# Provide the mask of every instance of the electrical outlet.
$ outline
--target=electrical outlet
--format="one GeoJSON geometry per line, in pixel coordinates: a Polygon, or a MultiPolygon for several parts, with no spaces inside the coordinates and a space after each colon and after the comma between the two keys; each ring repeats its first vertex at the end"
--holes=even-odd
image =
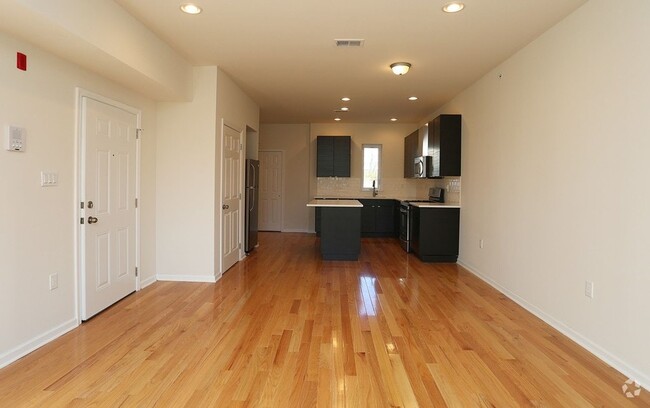
{"type": "Polygon", "coordinates": [[[594,298],[594,283],[590,281],[585,281],[585,296],[590,298],[594,298]]]}
{"type": "Polygon", "coordinates": [[[485,240],[481,239],[479,241],[479,248],[482,249],[484,248],[484,241],[485,240]]]}
{"type": "Polygon", "coordinates": [[[52,290],[57,289],[58,287],[58,274],[56,273],[49,275],[49,289],[52,290]]]}

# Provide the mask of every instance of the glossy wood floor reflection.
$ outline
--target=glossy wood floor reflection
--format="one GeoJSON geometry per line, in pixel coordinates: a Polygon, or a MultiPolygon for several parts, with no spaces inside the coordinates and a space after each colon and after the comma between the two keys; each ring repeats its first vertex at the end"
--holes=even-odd
{"type": "Polygon", "coordinates": [[[424,264],[401,250],[394,239],[364,239],[359,262],[321,262],[318,252],[318,240],[311,235],[264,233],[254,254],[228,271],[217,284],[159,282],[131,296],[70,333],[0,371],[0,407],[245,407],[583,407],[598,406],[619,407],[650,406],[650,394],[644,390],[638,398],[626,399],[621,390],[624,377],[457,265],[424,264]]]}

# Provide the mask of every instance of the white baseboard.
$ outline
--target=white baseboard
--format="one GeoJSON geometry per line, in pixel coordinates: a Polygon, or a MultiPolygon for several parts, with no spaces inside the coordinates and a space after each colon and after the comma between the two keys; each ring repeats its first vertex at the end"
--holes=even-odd
{"type": "Polygon", "coordinates": [[[35,350],[50,342],[75,328],[79,325],[77,318],[73,318],[50,330],[24,343],[5,353],[0,356],[0,369],[12,363],[35,350]]]}
{"type": "Polygon", "coordinates": [[[603,348],[548,314],[490,278],[479,272],[477,268],[472,267],[461,260],[457,262],[467,270],[505,295],[516,303],[548,324],[575,342],[601,360],[634,381],[647,390],[650,390],[650,376],[636,369],[603,348]]]}
{"type": "Polygon", "coordinates": [[[215,283],[218,279],[214,276],[206,275],[179,275],[157,274],[156,277],[158,281],[165,281],[188,282],[215,283]]]}
{"type": "Polygon", "coordinates": [[[155,275],[148,278],[140,280],[140,289],[143,289],[148,286],[156,282],[157,280],[157,276],[155,275]]]}
{"type": "Polygon", "coordinates": [[[284,229],[280,232],[287,233],[309,233],[309,231],[305,229],[284,229]]]}

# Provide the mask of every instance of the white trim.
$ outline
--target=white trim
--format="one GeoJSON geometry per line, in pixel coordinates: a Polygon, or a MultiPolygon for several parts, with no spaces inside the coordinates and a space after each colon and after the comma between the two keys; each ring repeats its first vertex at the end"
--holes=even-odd
{"type": "Polygon", "coordinates": [[[617,357],[603,348],[548,314],[511,291],[492,279],[482,274],[475,268],[460,260],[459,259],[458,264],[485,282],[505,295],[513,301],[557,330],[572,340],[598,358],[627,377],[634,380],[645,389],[650,389],[650,377],[617,357]]]}
{"type": "Polygon", "coordinates": [[[75,317],[50,330],[16,347],[1,355],[0,356],[0,369],[12,363],[39,348],[79,326],[78,319],[75,317]]]}
{"type": "Polygon", "coordinates": [[[177,275],[161,274],[157,274],[156,277],[158,281],[188,282],[214,283],[218,281],[220,277],[216,277],[212,275],[177,275]]]}
{"type": "Polygon", "coordinates": [[[284,229],[280,232],[285,233],[309,233],[314,231],[310,231],[307,229],[284,229]]]}
{"type": "MultiPolygon", "coordinates": [[[[135,115],[137,130],[142,127],[142,113],[141,109],[136,108],[80,87],[76,87],[76,115],[75,172],[75,189],[74,193],[75,199],[74,204],[75,208],[73,224],[75,228],[74,238],[75,274],[75,313],[78,324],[82,323],[81,309],[84,295],[82,281],[84,249],[84,230],[79,220],[86,215],[79,205],[84,185],[83,172],[83,156],[84,150],[83,145],[83,98],[88,98],[118,108],[135,115]]],[[[141,247],[140,238],[141,228],[140,224],[141,220],[140,213],[141,201],[140,197],[141,175],[141,138],[136,138],[136,190],[135,194],[138,199],[138,205],[136,209],[135,233],[136,237],[135,248],[136,255],[135,266],[140,270],[140,255],[141,247]]],[[[135,279],[135,290],[139,291],[142,287],[139,274],[135,279]]]]}
{"type": "Polygon", "coordinates": [[[155,275],[148,278],[140,280],[140,289],[142,289],[156,282],[157,280],[157,276],[155,275]]]}

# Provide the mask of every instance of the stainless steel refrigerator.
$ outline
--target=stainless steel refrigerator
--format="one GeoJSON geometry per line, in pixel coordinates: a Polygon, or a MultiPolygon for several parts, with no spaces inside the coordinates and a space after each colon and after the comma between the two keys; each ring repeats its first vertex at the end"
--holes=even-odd
{"type": "Polygon", "coordinates": [[[245,202],[246,203],[245,224],[245,250],[247,253],[253,250],[258,243],[258,224],[259,202],[259,161],[247,159],[246,164],[245,202]]]}

